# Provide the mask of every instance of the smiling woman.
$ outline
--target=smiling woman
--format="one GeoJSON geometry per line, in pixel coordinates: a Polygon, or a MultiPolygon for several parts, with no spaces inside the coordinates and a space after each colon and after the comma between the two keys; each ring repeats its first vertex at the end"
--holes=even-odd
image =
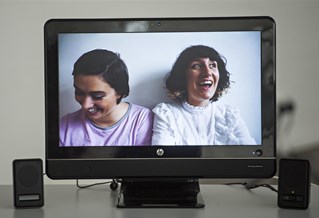
{"type": "Polygon", "coordinates": [[[170,96],[177,100],[173,103],[160,103],[152,110],[155,114],[153,129],[152,145],[251,145],[256,144],[255,140],[251,137],[248,129],[245,123],[240,116],[238,109],[229,105],[221,105],[216,102],[227,90],[230,86],[229,73],[226,69],[226,63],[216,50],[207,46],[199,45],[187,48],[180,54],[175,63],[166,80],[166,86],[170,96]]]}
{"type": "Polygon", "coordinates": [[[150,145],[152,132],[153,115],[149,109],[133,104],[122,102],[122,98],[129,96],[129,87],[128,82],[129,78],[126,65],[118,55],[110,51],[106,50],[96,49],[88,52],[84,54],[75,62],[73,72],[73,79],[75,92],[75,100],[81,105],[81,109],[75,112],[68,114],[61,119],[60,126],[60,146],[89,146],[120,145],[150,145]]]}
{"type": "Polygon", "coordinates": [[[97,75],[75,75],[74,78],[75,98],[85,112],[87,117],[96,125],[102,128],[110,126],[116,123],[120,118],[124,116],[128,109],[128,103],[121,102],[117,103],[117,102],[121,97],[108,83],[104,81],[102,77],[97,75]]]}
{"type": "Polygon", "coordinates": [[[217,88],[219,77],[218,65],[216,61],[213,61],[208,58],[200,58],[196,59],[189,64],[189,68],[187,70],[187,100],[191,105],[198,106],[206,106],[215,93],[217,88]]]}

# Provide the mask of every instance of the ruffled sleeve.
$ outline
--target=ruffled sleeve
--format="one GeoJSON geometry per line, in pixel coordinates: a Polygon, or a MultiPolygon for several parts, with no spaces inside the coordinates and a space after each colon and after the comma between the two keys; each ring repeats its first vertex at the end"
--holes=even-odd
{"type": "Polygon", "coordinates": [[[251,137],[248,129],[246,125],[240,116],[240,111],[236,108],[229,105],[225,105],[221,106],[216,104],[215,110],[216,108],[215,118],[216,122],[215,123],[215,127],[216,131],[215,136],[215,145],[243,145],[256,144],[255,140],[251,137]]]}
{"type": "Polygon", "coordinates": [[[153,109],[154,115],[153,132],[152,141],[152,145],[175,145],[175,141],[174,132],[177,128],[175,123],[174,120],[174,116],[172,110],[171,105],[164,103],[160,103],[153,109]]]}

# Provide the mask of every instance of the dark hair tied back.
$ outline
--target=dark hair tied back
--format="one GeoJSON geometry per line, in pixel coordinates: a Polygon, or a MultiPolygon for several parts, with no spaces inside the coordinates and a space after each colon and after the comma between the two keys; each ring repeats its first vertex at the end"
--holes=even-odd
{"type": "Polygon", "coordinates": [[[75,63],[72,75],[74,76],[79,75],[98,75],[102,77],[104,81],[108,83],[121,97],[118,99],[117,103],[120,103],[121,99],[129,95],[129,77],[127,68],[124,62],[120,57],[120,55],[111,51],[106,50],[102,49],[96,49],[83,54],[75,63]]]}

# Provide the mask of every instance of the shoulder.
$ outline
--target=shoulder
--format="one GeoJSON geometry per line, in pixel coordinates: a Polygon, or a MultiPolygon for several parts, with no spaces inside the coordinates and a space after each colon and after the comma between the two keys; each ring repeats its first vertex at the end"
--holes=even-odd
{"type": "Polygon", "coordinates": [[[152,111],[150,109],[143,106],[130,103],[129,110],[130,110],[130,114],[152,114],[152,111]]]}
{"type": "Polygon", "coordinates": [[[150,109],[143,106],[130,103],[129,114],[130,117],[136,119],[134,118],[139,119],[143,118],[146,119],[152,119],[153,115],[152,111],[150,109]]]}
{"type": "Polygon", "coordinates": [[[82,120],[83,114],[81,109],[79,109],[79,110],[72,113],[67,114],[61,118],[61,123],[64,124],[62,123],[67,123],[74,122],[82,120]]]}
{"type": "Polygon", "coordinates": [[[135,104],[129,103],[130,105],[130,110],[135,111],[150,112],[151,110],[143,106],[135,104]]]}
{"type": "Polygon", "coordinates": [[[160,103],[155,106],[155,107],[152,111],[156,114],[166,114],[173,113],[173,111],[180,108],[181,106],[181,104],[177,102],[173,102],[175,103],[160,103]]]}
{"type": "Polygon", "coordinates": [[[62,117],[59,124],[60,128],[60,134],[61,134],[66,131],[73,131],[82,130],[83,126],[87,125],[87,121],[84,114],[81,109],[79,110],[68,114],[62,117]]]}

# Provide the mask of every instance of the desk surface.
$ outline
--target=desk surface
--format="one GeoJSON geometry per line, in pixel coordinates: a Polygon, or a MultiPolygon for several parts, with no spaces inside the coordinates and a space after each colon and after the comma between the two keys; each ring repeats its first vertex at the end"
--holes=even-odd
{"type": "Polygon", "coordinates": [[[216,217],[235,218],[273,218],[277,217],[298,218],[319,218],[319,187],[315,185],[311,185],[311,200],[308,210],[302,210],[282,209],[277,207],[277,193],[266,188],[262,187],[248,191],[243,186],[237,185],[228,186],[226,185],[217,185],[201,185],[201,190],[204,201],[206,205],[205,208],[195,209],[124,209],[116,208],[117,192],[111,191],[108,185],[102,185],[84,189],[79,189],[74,185],[47,185],[44,187],[45,195],[45,204],[42,208],[22,209],[15,209],[13,205],[13,193],[12,186],[6,185],[0,185],[0,218],[36,218],[40,217],[51,218],[100,218],[141,218],[145,217],[150,218],[167,218],[171,217],[178,218],[212,218],[216,217]]]}

